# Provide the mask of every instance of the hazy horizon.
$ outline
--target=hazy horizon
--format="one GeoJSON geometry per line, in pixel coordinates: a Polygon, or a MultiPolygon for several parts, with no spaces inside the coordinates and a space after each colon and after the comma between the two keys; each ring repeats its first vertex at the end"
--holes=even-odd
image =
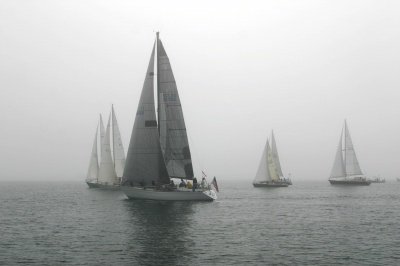
{"type": "Polygon", "coordinates": [[[201,169],[205,169],[209,177],[216,176],[221,180],[253,180],[267,138],[274,129],[283,173],[291,173],[293,180],[328,180],[344,120],[347,120],[361,169],[369,177],[380,175],[388,180],[399,177],[400,154],[399,96],[400,74],[400,22],[398,1],[204,1],[196,3],[181,1],[134,2],[130,1],[62,1],[58,0],[28,1],[2,0],[0,4],[0,104],[2,131],[0,141],[0,181],[9,180],[85,180],[93,139],[100,112],[106,124],[112,103],[115,109],[126,154],[140,94],[156,31],[160,31],[160,35],[171,62],[183,108],[196,176],[201,176],[201,169]]]}

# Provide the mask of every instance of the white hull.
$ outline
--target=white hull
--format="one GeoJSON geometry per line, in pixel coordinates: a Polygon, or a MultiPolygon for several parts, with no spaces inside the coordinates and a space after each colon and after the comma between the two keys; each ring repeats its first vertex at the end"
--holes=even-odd
{"type": "Polygon", "coordinates": [[[103,184],[94,182],[90,182],[88,181],[86,182],[89,187],[90,188],[94,188],[106,190],[120,190],[120,185],[108,184],[103,184]]]}
{"type": "Polygon", "coordinates": [[[163,191],[156,190],[152,188],[131,187],[125,186],[121,186],[121,189],[128,198],[133,199],[145,199],[167,201],[212,201],[217,199],[216,193],[214,191],[210,190],[203,191],[199,190],[194,192],[185,190],[163,191]]]}

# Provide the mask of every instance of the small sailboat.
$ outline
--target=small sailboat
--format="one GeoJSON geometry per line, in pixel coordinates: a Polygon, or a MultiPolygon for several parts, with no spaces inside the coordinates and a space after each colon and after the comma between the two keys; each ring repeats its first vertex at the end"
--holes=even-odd
{"type": "Polygon", "coordinates": [[[253,182],[253,187],[287,187],[292,182],[288,179],[284,178],[280,164],[279,158],[276,146],[275,139],[273,132],[272,131],[271,138],[271,147],[267,138],[267,140],[255,178],[253,182]]]}
{"type": "Polygon", "coordinates": [[[128,198],[139,199],[166,200],[199,201],[211,201],[216,199],[216,193],[209,188],[194,190],[183,188],[178,188],[170,181],[174,178],[193,180],[194,176],[190,150],[182,108],[176,84],[169,60],[158,33],[153,47],[140,98],[128,150],[121,188],[128,198]],[[157,103],[158,117],[156,117],[154,94],[155,63],[157,71],[157,103]]]}
{"type": "Polygon", "coordinates": [[[343,185],[370,185],[371,181],[366,178],[363,174],[359,165],[350,135],[346,120],[344,123],[344,127],[341,134],[333,166],[329,180],[330,183],[334,185],[338,184],[343,185]]]}
{"type": "Polygon", "coordinates": [[[118,124],[113,106],[112,105],[111,113],[107,125],[107,129],[105,130],[101,115],[99,124],[100,128],[100,145],[101,149],[100,158],[100,164],[98,163],[97,144],[97,129],[93,145],[91,158],[86,182],[90,188],[115,189],[119,189],[125,163],[125,156],[118,124]],[[97,173],[96,170],[96,165],[97,167],[97,173]]]}

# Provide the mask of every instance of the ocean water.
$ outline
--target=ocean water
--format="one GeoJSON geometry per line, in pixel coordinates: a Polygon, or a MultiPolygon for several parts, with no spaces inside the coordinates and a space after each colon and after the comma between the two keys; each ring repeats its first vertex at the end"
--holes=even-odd
{"type": "Polygon", "coordinates": [[[129,200],[119,191],[105,191],[88,189],[84,183],[0,182],[0,265],[28,264],[39,265],[272,265],[400,265],[400,182],[390,182],[363,187],[347,187],[331,186],[327,181],[315,182],[298,182],[294,181],[294,185],[287,188],[253,188],[250,182],[220,182],[219,200],[209,203],[161,202],[129,200]]]}

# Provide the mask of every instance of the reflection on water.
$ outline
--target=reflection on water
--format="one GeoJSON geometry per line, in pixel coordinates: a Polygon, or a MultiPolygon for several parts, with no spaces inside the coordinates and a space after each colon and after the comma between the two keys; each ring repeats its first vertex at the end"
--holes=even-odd
{"type": "Polygon", "coordinates": [[[128,213],[131,215],[131,229],[129,230],[128,245],[127,249],[140,265],[177,265],[188,264],[192,253],[192,249],[194,245],[191,234],[192,234],[190,217],[193,212],[192,203],[184,202],[163,202],[139,200],[125,200],[124,203],[128,213]]]}

